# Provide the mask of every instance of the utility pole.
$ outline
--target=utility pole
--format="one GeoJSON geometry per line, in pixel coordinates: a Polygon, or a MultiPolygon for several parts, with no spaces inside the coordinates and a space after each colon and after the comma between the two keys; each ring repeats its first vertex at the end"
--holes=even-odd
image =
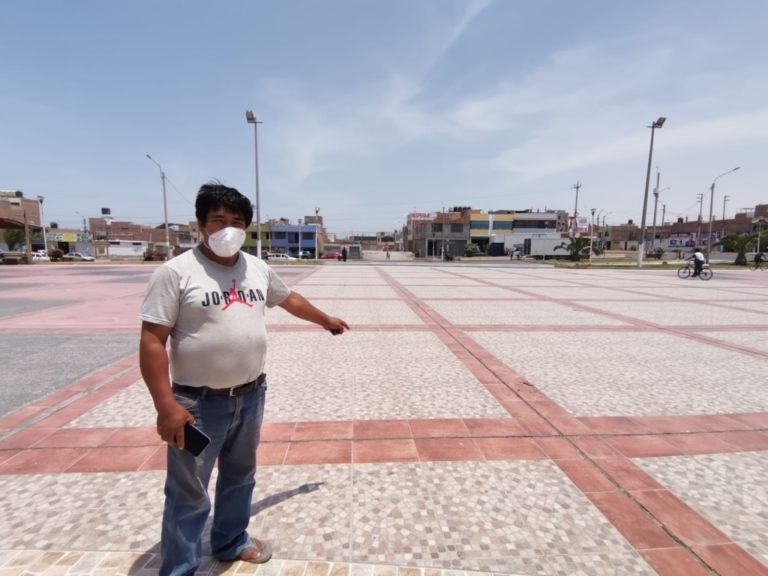
{"type": "Polygon", "coordinates": [[[723,202],[722,222],[721,241],[724,236],[725,236],[726,230],[726,204],[730,197],[729,195],[724,195],[723,202]]]}
{"type": "Polygon", "coordinates": [[[700,245],[701,235],[702,215],[703,197],[703,193],[697,193],[697,201],[700,207],[698,218],[696,245],[700,245]]]}
{"type": "Polygon", "coordinates": [[[571,188],[576,190],[575,198],[574,219],[572,236],[576,236],[578,232],[578,225],[577,221],[578,213],[578,201],[579,191],[582,186],[579,181],[571,188]]]}
{"type": "Polygon", "coordinates": [[[652,228],[652,234],[651,249],[655,248],[656,226],[656,221],[658,201],[659,194],[660,188],[659,189],[660,181],[660,173],[657,165],[657,175],[656,184],[655,188],[653,192],[654,196],[654,208],[652,228]]]}

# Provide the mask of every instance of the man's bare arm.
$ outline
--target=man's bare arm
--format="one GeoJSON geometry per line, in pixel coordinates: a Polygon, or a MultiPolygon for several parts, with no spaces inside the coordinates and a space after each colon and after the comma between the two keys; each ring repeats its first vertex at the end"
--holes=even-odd
{"type": "Polygon", "coordinates": [[[172,392],[169,374],[169,363],[166,345],[172,328],[143,321],[141,330],[140,347],[140,367],[142,375],[152,397],[157,414],[157,430],[163,441],[180,448],[184,448],[184,426],[186,422],[194,423],[194,418],[188,411],[178,404],[172,392]]]}
{"type": "Polygon", "coordinates": [[[279,305],[288,312],[297,317],[321,326],[335,335],[341,334],[345,331],[350,329],[347,323],[342,319],[330,316],[316,307],[300,294],[292,290],[290,295],[284,300],[279,305]]]}

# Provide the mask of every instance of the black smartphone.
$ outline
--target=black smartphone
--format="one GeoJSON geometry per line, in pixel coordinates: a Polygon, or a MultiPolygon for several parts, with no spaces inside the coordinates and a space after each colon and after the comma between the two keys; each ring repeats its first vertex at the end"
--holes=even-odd
{"type": "Polygon", "coordinates": [[[186,423],[184,431],[184,449],[188,451],[196,457],[200,455],[210,442],[212,440],[208,436],[199,429],[190,423],[186,423]]]}

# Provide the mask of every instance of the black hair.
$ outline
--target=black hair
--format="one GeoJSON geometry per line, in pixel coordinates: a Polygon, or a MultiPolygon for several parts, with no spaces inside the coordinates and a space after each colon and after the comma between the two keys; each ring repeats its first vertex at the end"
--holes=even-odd
{"type": "Polygon", "coordinates": [[[253,218],[253,208],[249,199],[239,192],[237,189],[225,186],[219,182],[210,182],[202,185],[198,192],[195,205],[196,215],[197,220],[203,224],[207,223],[207,217],[210,212],[218,208],[223,208],[236,215],[243,217],[246,223],[246,227],[250,226],[253,218]]]}

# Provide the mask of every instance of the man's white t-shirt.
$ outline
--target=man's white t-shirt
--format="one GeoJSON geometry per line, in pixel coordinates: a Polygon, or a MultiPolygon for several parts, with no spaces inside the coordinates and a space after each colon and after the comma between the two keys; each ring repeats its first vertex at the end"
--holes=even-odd
{"type": "Polygon", "coordinates": [[[264,370],[267,348],[265,318],[265,307],[275,307],[290,295],[290,290],[268,265],[254,256],[241,252],[235,265],[231,267],[220,265],[208,259],[197,246],[161,266],[152,274],[139,316],[142,321],[171,327],[170,348],[171,381],[182,385],[221,388],[233,387],[256,379],[264,370]]]}

